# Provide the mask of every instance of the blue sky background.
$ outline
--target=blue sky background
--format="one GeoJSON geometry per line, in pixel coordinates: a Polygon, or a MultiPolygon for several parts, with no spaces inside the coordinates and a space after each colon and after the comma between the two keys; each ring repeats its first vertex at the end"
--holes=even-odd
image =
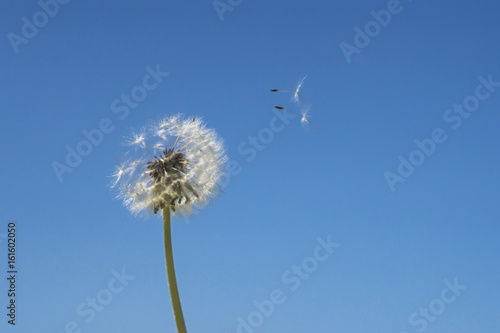
{"type": "MultiPolygon", "coordinates": [[[[7,281],[0,283],[2,332],[175,332],[175,328],[166,280],[161,219],[133,217],[107,186],[115,165],[122,161],[124,137],[152,120],[178,113],[201,116],[224,139],[230,159],[238,163],[241,173],[232,176],[223,194],[201,213],[188,220],[177,219],[173,225],[174,256],[188,332],[238,332],[238,316],[247,321],[256,308],[253,302],[267,300],[274,289],[282,290],[285,299],[252,332],[496,332],[500,331],[499,247],[500,86],[456,129],[443,119],[446,110],[475,93],[479,76],[500,82],[499,3],[495,1],[472,2],[403,0],[389,23],[348,63],[339,46],[342,42],[354,45],[355,27],[363,29],[373,18],[369,11],[386,9],[389,1],[242,1],[220,19],[211,1],[165,1],[70,1],[15,52],[7,34],[21,35],[24,16],[31,22],[41,7],[36,1],[8,1],[1,5],[1,110],[2,188],[0,202],[0,246],[6,251],[5,233],[9,219],[18,222],[18,314],[16,327],[6,324],[7,281]],[[270,88],[291,89],[306,74],[302,97],[312,104],[310,129],[306,132],[295,118],[250,162],[237,148],[269,126],[275,104],[298,110],[287,95],[268,92],[270,88]],[[81,131],[97,128],[102,118],[110,118],[115,129],[60,182],[51,166],[54,161],[64,163],[67,145],[74,149],[85,138],[81,131]],[[417,147],[413,141],[428,139],[435,128],[441,128],[447,137],[403,183],[397,183],[393,192],[384,177],[385,172],[397,173],[400,155],[407,158],[417,147]],[[171,73],[123,120],[110,108],[113,101],[142,83],[147,66],[171,73]],[[317,238],[328,238],[341,245],[294,290],[281,276],[314,254],[317,238]],[[78,314],[77,308],[89,298],[105,294],[114,272],[123,270],[135,278],[91,319],[78,314]],[[455,280],[468,287],[450,304],[440,302],[442,290],[455,280]],[[427,321],[418,308],[432,306],[440,314],[427,321]]],[[[6,258],[0,265],[5,276],[6,258]]]]}

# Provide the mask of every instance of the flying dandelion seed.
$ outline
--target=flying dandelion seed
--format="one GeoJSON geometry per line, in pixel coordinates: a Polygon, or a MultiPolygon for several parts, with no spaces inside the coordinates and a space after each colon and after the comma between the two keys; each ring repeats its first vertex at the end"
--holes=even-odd
{"type": "Polygon", "coordinates": [[[286,110],[297,115],[301,116],[301,120],[300,121],[302,126],[306,129],[308,129],[311,117],[309,113],[310,109],[309,105],[305,106],[304,106],[300,109],[302,110],[300,113],[296,111],[288,109],[282,106],[274,106],[275,109],[282,110],[286,110]]]}
{"type": "Polygon", "coordinates": [[[150,127],[148,132],[144,130],[139,133],[134,133],[127,143],[132,148],[129,155],[138,155],[117,166],[111,187],[118,189],[118,196],[123,199],[124,205],[134,214],[145,212],[157,213],[161,211],[163,215],[165,255],[168,280],[174,316],[178,332],[186,333],[186,329],[180,301],[174,267],[171,234],[170,212],[177,214],[190,214],[192,208],[205,206],[209,200],[217,194],[219,187],[219,182],[223,174],[223,168],[227,159],[222,142],[214,130],[206,128],[199,118],[183,118],[179,115],[162,120],[150,127]]]}
{"type": "Polygon", "coordinates": [[[304,81],[305,80],[307,76],[304,76],[298,83],[295,90],[294,91],[290,91],[274,89],[270,89],[271,92],[280,92],[292,94],[292,101],[293,101],[300,104],[301,102],[299,93],[304,81]]]}

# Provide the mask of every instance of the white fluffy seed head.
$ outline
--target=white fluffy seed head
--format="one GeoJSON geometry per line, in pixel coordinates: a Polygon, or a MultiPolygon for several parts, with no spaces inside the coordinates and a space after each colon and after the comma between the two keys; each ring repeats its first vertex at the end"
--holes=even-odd
{"type": "Polygon", "coordinates": [[[193,207],[200,208],[204,206],[218,193],[220,180],[223,174],[224,165],[227,160],[222,141],[213,129],[207,129],[199,118],[185,118],[180,115],[165,118],[139,133],[134,133],[128,141],[131,149],[127,155],[134,156],[116,168],[111,186],[118,190],[118,195],[123,201],[125,206],[135,215],[151,211],[155,213],[166,207],[170,208],[174,214],[189,215],[193,207]]]}

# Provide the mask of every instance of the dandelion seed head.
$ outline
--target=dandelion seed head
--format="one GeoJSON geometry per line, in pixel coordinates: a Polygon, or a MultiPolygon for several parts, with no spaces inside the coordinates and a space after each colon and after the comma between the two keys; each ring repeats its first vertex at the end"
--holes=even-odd
{"type": "Polygon", "coordinates": [[[132,213],[137,214],[149,211],[156,213],[164,208],[170,208],[174,214],[189,215],[193,207],[200,208],[207,204],[211,198],[217,195],[224,165],[227,159],[222,142],[218,137],[214,130],[206,128],[200,118],[184,118],[180,115],[175,115],[161,120],[150,127],[148,131],[141,134],[134,134],[129,142],[133,145],[140,148],[135,151],[139,156],[118,166],[113,176],[114,180],[111,186],[117,188],[119,197],[123,200],[124,204],[132,213]]]}

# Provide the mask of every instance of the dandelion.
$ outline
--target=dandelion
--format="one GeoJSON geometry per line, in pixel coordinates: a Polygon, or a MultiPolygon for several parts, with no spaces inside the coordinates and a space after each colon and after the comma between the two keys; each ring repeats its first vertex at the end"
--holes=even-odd
{"type": "Polygon", "coordinates": [[[174,315],[178,332],[186,332],[174,269],[171,238],[170,214],[189,215],[193,208],[200,208],[206,205],[210,199],[218,193],[219,183],[223,173],[223,168],[227,159],[225,155],[223,145],[214,130],[206,128],[200,119],[196,118],[185,119],[179,115],[163,119],[149,128],[138,133],[134,133],[126,143],[132,148],[128,155],[138,154],[138,157],[131,158],[117,167],[113,177],[112,187],[116,188],[126,207],[135,215],[141,213],[150,212],[163,214],[165,251],[167,274],[174,315]]]}
{"type": "Polygon", "coordinates": [[[300,104],[301,102],[299,92],[302,85],[307,76],[304,76],[298,83],[295,90],[294,91],[290,91],[274,89],[270,89],[271,92],[278,92],[289,93],[293,95],[292,98],[293,101],[300,104]]]}

